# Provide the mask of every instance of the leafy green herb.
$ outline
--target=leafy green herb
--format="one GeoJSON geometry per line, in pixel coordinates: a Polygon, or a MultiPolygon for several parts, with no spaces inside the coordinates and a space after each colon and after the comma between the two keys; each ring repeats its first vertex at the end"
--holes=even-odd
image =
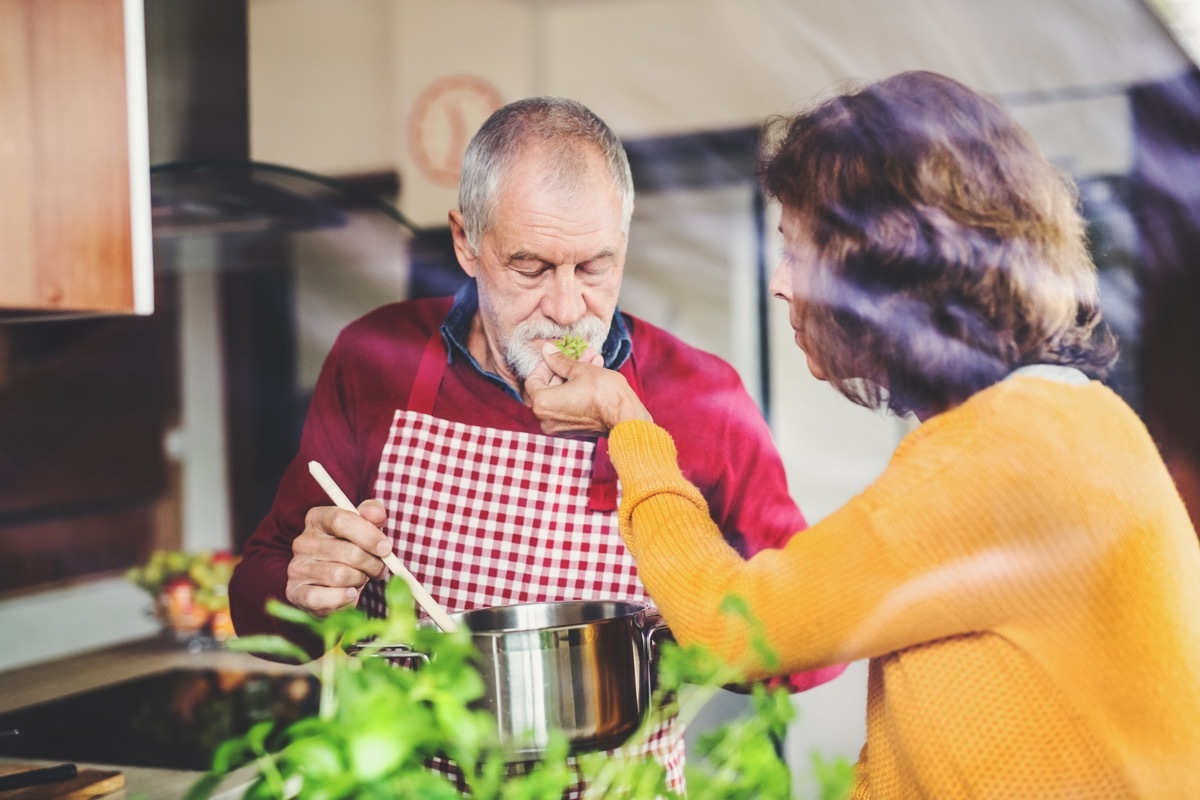
{"type": "MultiPolygon", "coordinates": [[[[211,770],[194,784],[185,800],[211,798],[229,773],[248,767],[254,775],[243,799],[410,797],[456,800],[461,796],[448,779],[426,768],[431,756],[451,757],[462,771],[471,797],[481,800],[558,800],[577,777],[568,766],[568,741],[564,733],[553,734],[546,757],[527,774],[510,775],[497,744],[493,717],[472,705],[486,691],[472,660],[476,656],[467,630],[446,633],[417,625],[409,588],[398,578],[387,584],[388,619],[371,619],[355,609],[343,609],[320,619],[280,602],[271,605],[272,614],[310,629],[324,640],[327,653],[312,665],[323,683],[319,714],[279,729],[270,721],[258,723],[244,735],[224,742],[216,751],[211,770]],[[381,647],[367,644],[358,655],[349,655],[343,645],[366,642],[404,642],[430,657],[415,669],[398,668],[377,655],[381,647]]],[[[725,800],[745,797],[790,799],[791,774],[776,748],[795,712],[786,690],[756,683],[751,689],[751,713],[702,735],[686,770],[688,800],[725,800]]],[[[659,650],[658,681],[648,716],[629,744],[647,736],[665,715],[677,714],[688,722],[721,687],[743,681],[739,672],[704,649],[664,643],[659,650]]],[[[589,798],[632,800],[683,800],[668,788],[665,769],[654,759],[624,759],[596,752],[577,757],[589,798]]],[[[845,798],[853,776],[848,760],[814,760],[822,800],[845,798]]],[[[231,640],[230,648],[287,658],[301,658],[303,653],[279,637],[248,637],[231,640]]],[[[770,653],[760,630],[741,601],[730,599],[721,610],[743,617],[750,627],[752,644],[760,653],[770,653]]]]}
{"type": "Polygon", "coordinates": [[[846,759],[841,757],[829,759],[814,751],[809,755],[814,775],[818,784],[819,800],[841,800],[849,796],[854,784],[855,776],[854,766],[846,759]]]}
{"type": "MultiPolygon", "coordinates": [[[[322,619],[281,603],[271,604],[272,614],[310,629],[323,639],[327,653],[311,665],[322,681],[319,714],[275,731],[272,722],[260,723],[243,736],[225,742],[215,754],[211,771],[193,785],[188,800],[212,797],[225,775],[252,764],[256,775],[243,796],[248,799],[306,797],[320,798],[409,797],[458,799],[460,795],[449,779],[426,768],[432,756],[451,757],[459,766],[473,798],[501,800],[525,786],[537,786],[538,792],[527,797],[558,797],[570,785],[571,776],[565,768],[568,745],[564,734],[551,742],[552,758],[526,775],[507,777],[492,716],[471,706],[484,692],[483,682],[470,660],[475,653],[467,630],[446,633],[417,626],[410,590],[400,579],[389,582],[386,593],[390,614],[386,619],[372,619],[356,609],[342,609],[322,619]],[[364,642],[405,642],[417,651],[433,655],[417,669],[399,668],[378,655],[381,646],[367,645],[358,655],[350,655],[342,645],[364,642]]],[[[303,654],[279,637],[250,637],[231,640],[228,647],[290,659],[303,654]]]]}
{"type": "MultiPolygon", "coordinates": [[[[702,735],[695,746],[700,759],[689,759],[685,767],[688,800],[723,800],[752,797],[767,800],[789,800],[791,796],[791,773],[776,747],[796,713],[786,689],[770,689],[758,682],[750,688],[752,713],[724,724],[702,735]]],[[[677,714],[683,722],[690,723],[709,700],[724,686],[745,684],[743,672],[715,657],[709,650],[694,645],[684,648],[668,642],[659,653],[658,684],[643,731],[649,732],[664,714],[677,714]]],[[[665,781],[652,789],[651,772],[663,769],[654,761],[624,765],[600,753],[581,758],[584,774],[589,776],[589,792],[601,786],[600,797],[683,799],[665,788],[665,781]],[[629,794],[621,788],[635,786],[645,793],[629,794]]],[[[750,629],[751,644],[769,665],[776,662],[758,622],[751,617],[745,602],[732,596],[721,603],[720,612],[741,617],[750,629]]]]}
{"type": "Polygon", "coordinates": [[[568,335],[555,340],[555,344],[562,353],[572,360],[577,360],[582,357],[587,348],[587,342],[582,336],[574,335],[568,335]]]}

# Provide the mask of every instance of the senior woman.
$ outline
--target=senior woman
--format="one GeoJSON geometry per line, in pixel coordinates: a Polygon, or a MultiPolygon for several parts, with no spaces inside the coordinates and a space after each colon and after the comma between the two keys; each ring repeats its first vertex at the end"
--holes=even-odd
{"type": "Polygon", "coordinates": [[[1143,423],[1100,379],[1115,357],[1115,342],[1101,323],[1095,269],[1087,251],[1073,186],[997,103],[942,75],[907,72],[829,100],[792,120],[762,167],[764,188],[781,203],[785,251],[769,290],[789,304],[790,322],[812,373],[859,404],[915,414],[922,422],[897,448],[885,470],[865,491],[785,546],[744,561],[726,545],[705,512],[704,500],[678,469],[671,437],[656,425],[620,375],[546,350],[544,365],[527,383],[533,409],[552,434],[606,434],[622,486],[621,530],[650,592],[681,643],[701,643],[758,677],[766,674],[741,621],[718,612],[724,596],[739,595],[763,625],[783,673],[869,658],[867,739],[857,767],[856,797],[1200,797],[1200,548],[1182,502],[1143,423]]]}

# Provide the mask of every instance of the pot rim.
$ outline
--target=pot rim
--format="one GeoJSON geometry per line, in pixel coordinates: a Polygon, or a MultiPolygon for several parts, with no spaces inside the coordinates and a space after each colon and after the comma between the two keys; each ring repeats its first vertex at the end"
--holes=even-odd
{"type": "MultiPolygon", "coordinates": [[[[608,599],[583,599],[552,601],[536,601],[481,607],[451,614],[451,618],[469,630],[472,636],[490,636],[550,630],[565,630],[636,617],[643,617],[655,607],[646,601],[612,598],[608,599]],[[477,631],[472,628],[469,621],[473,616],[477,618],[521,608],[532,609],[539,607],[557,609],[588,606],[610,606],[613,612],[594,619],[583,619],[573,622],[557,622],[548,621],[543,624],[525,625],[515,625],[511,627],[492,627],[477,631]]],[[[435,623],[427,618],[421,620],[419,625],[427,627],[435,623]]]]}

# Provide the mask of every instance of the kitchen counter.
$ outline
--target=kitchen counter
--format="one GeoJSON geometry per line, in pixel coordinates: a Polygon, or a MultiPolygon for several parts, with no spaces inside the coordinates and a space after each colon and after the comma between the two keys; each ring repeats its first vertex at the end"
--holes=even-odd
{"type": "MultiPolygon", "coordinates": [[[[178,669],[200,670],[209,669],[249,672],[274,675],[310,675],[309,668],[272,662],[247,654],[218,649],[190,652],[182,645],[167,637],[157,637],[0,673],[0,713],[6,713],[134,679],[178,669]]],[[[118,764],[94,764],[80,761],[77,765],[120,769],[126,776],[125,790],[105,796],[111,798],[138,798],[144,800],[177,800],[202,773],[197,771],[130,766],[118,764]]],[[[244,771],[232,775],[223,783],[216,797],[225,798],[239,797],[250,775],[244,771]]],[[[1,761],[37,764],[62,763],[33,758],[0,756],[1,761]]]]}
{"type": "MultiPolygon", "coordinates": [[[[125,775],[125,788],[99,796],[95,800],[178,800],[183,797],[202,773],[177,770],[156,769],[136,767],[114,767],[110,765],[99,765],[73,761],[80,769],[93,768],[108,770],[118,769],[125,775]]],[[[213,796],[213,800],[236,800],[242,796],[251,778],[249,768],[229,775],[213,796]]],[[[0,756],[0,763],[17,763],[41,766],[50,766],[65,762],[33,759],[17,759],[0,756]]],[[[7,796],[9,792],[0,792],[0,798],[7,796]]]]}

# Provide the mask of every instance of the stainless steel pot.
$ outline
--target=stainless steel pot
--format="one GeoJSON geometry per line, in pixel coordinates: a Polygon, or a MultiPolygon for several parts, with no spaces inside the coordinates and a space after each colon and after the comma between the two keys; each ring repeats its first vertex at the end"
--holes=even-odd
{"type": "MultiPolygon", "coordinates": [[[[450,615],[456,623],[467,628],[479,655],[478,667],[488,690],[477,706],[495,716],[500,741],[511,760],[535,759],[545,751],[551,731],[560,730],[567,736],[574,753],[610,749],[623,743],[642,722],[650,704],[651,678],[659,638],[670,634],[657,611],[646,603],[617,601],[561,601],[482,608],[450,615]]],[[[425,657],[404,646],[380,648],[379,656],[404,659],[425,657]]]]}

